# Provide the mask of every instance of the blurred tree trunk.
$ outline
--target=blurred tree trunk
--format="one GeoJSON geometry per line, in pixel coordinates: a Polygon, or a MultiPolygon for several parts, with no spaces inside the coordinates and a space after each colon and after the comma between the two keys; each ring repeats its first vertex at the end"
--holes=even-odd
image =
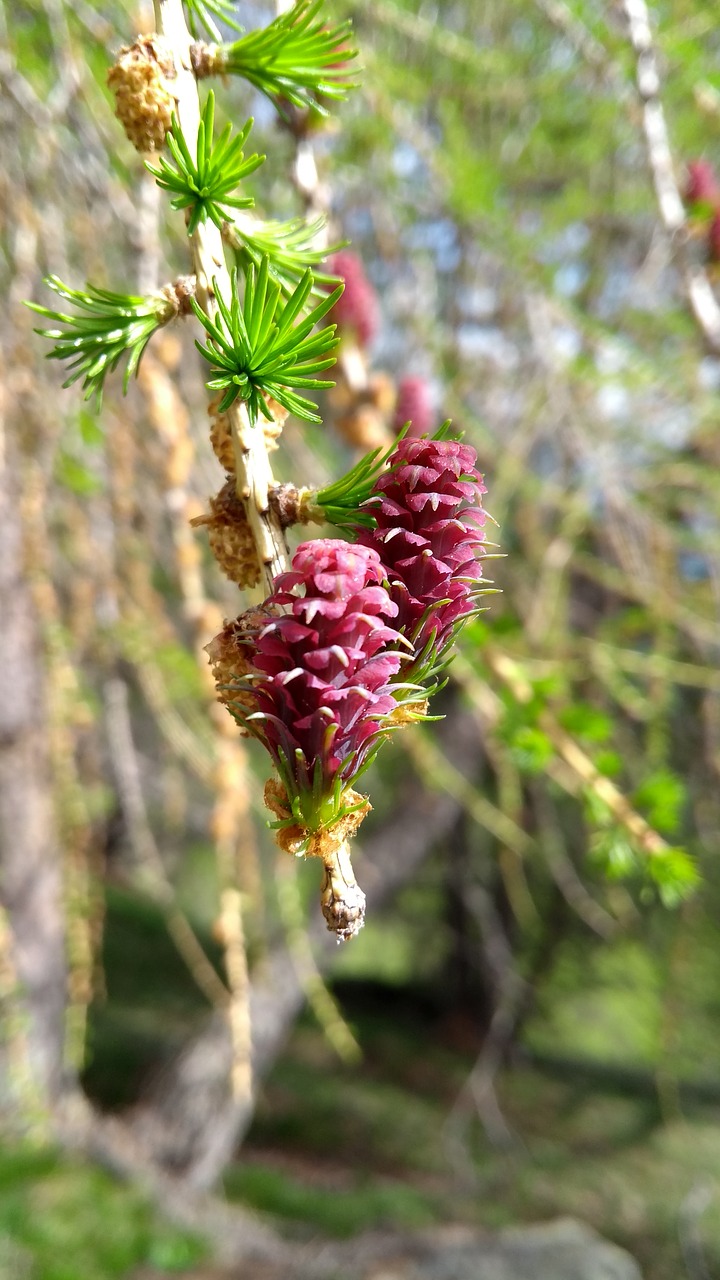
{"type": "Polygon", "coordinates": [[[53,802],[51,773],[45,730],[43,658],[39,625],[24,564],[20,501],[20,462],[15,445],[0,416],[0,682],[0,900],[6,916],[3,995],[12,1005],[17,999],[21,1013],[20,1019],[5,1018],[4,1054],[0,1064],[3,1107],[17,1099],[10,1063],[18,1068],[18,1044],[22,1046],[21,1068],[26,1078],[19,1082],[24,1093],[29,1087],[35,1100],[48,1107],[60,1094],[63,1078],[63,1053],[66,982],[61,863],[53,802]]]}

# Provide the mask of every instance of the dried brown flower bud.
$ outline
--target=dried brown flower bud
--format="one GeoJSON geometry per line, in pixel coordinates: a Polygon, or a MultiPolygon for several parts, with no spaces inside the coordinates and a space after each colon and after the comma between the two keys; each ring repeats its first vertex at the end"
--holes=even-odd
{"type": "Polygon", "coordinates": [[[394,380],[386,373],[380,369],[369,374],[367,394],[369,402],[375,406],[382,415],[389,417],[393,410],[396,400],[396,390],[394,380]]]}
{"type": "MultiPolygon", "coordinates": [[[[218,412],[222,395],[217,395],[211,399],[208,405],[208,412],[211,418],[210,440],[217,458],[227,472],[233,472],[235,468],[235,460],[230,423],[228,414],[218,412]]],[[[273,415],[272,420],[261,420],[267,452],[274,452],[278,447],[278,440],[288,415],[287,411],[272,398],[268,398],[267,404],[273,415]]]]}
{"type": "Polygon", "coordinates": [[[218,73],[220,69],[217,65],[218,49],[217,44],[209,44],[203,41],[196,41],[190,47],[190,60],[195,77],[199,80],[218,73]]]}
{"type": "Polygon", "coordinates": [[[178,277],[171,283],[164,286],[162,291],[173,308],[175,316],[187,316],[193,313],[192,302],[196,295],[196,275],[183,275],[178,277]]]}
{"type": "Polygon", "coordinates": [[[317,490],[306,487],[298,488],[291,483],[273,485],[269,493],[270,503],[276,514],[282,528],[286,529],[296,524],[325,523],[325,517],[322,511],[316,504],[317,490]]]}
{"type": "MultiPolygon", "coordinates": [[[[372,806],[367,798],[348,787],[343,798],[350,807],[357,806],[328,828],[323,828],[312,835],[298,823],[276,830],[276,842],[282,850],[296,856],[319,857],[325,866],[320,892],[321,908],[329,931],[336,934],[338,942],[347,941],[358,933],[364,924],[366,899],[364,893],[357,883],[350,858],[349,843],[372,806]]],[[[266,807],[281,820],[287,820],[290,815],[287,796],[282,784],[275,779],[269,779],[265,786],[264,796],[266,807]]]]}
{"type": "MultiPolygon", "coordinates": [[[[233,706],[255,709],[254,699],[251,692],[237,686],[256,670],[253,665],[254,649],[254,638],[269,622],[272,615],[261,606],[247,610],[237,618],[224,624],[222,631],[205,647],[217,688],[218,699],[233,714],[233,706]]],[[[242,729],[243,736],[249,736],[242,729]]]]}
{"type": "Polygon", "coordinates": [[[227,413],[219,413],[219,405],[223,396],[219,393],[208,402],[208,413],[211,419],[210,436],[211,443],[216,456],[221,465],[226,472],[233,472],[235,468],[235,459],[229,419],[227,413]]]}
{"type": "Polygon", "coordinates": [[[138,36],[134,44],[121,49],[116,62],[108,74],[107,81],[116,99],[116,115],[120,120],[131,143],[141,153],[158,151],[163,148],[176,102],[172,84],[177,74],[171,48],[157,35],[138,36]]]}
{"type": "Polygon", "coordinates": [[[359,403],[347,413],[336,418],[337,429],[347,442],[362,452],[366,452],[385,446],[390,438],[384,417],[373,404],[359,403]]]}
{"type": "Polygon", "coordinates": [[[192,527],[207,527],[211,551],[220,567],[228,578],[242,588],[255,586],[260,581],[261,571],[256,548],[243,503],[236,493],[235,476],[230,476],[218,494],[210,500],[210,512],[191,520],[192,527]]]}
{"type": "Polygon", "coordinates": [[[278,449],[278,441],[288,416],[288,411],[271,397],[267,397],[267,405],[273,416],[271,420],[262,420],[266,448],[267,452],[272,452],[278,449]]]}

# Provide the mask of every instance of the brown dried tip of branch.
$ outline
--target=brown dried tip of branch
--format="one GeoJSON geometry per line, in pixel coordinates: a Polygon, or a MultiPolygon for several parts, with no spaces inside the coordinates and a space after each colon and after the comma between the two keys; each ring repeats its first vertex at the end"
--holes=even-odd
{"type": "MultiPolygon", "coordinates": [[[[255,638],[273,616],[269,610],[261,606],[249,609],[237,618],[225,624],[221,632],[205,647],[217,688],[218,700],[234,715],[234,708],[242,708],[246,711],[254,711],[255,705],[252,693],[236,689],[236,683],[255,673],[253,661],[255,638]]],[[[245,731],[240,730],[242,736],[249,736],[245,731]]]]}
{"type": "Polygon", "coordinates": [[[216,496],[209,499],[210,512],[191,520],[192,527],[207,527],[211,551],[223,573],[242,589],[257,586],[261,577],[261,569],[254,540],[247,517],[244,505],[236,493],[235,478],[231,475],[216,496]]]}
{"type": "MultiPolygon", "coordinates": [[[[218,460],[227,472],[235,472],[235,457],[229,416],[225,413],[220,413],[218,408],[223,396],[217,395],[208,403],[208,410],[211,420],[210,438],[213,449],[218,460]]],[[[267,405],[273,416],[271,420],[262,420],[262,427],[267,453],[277,450],[279,438],[288,415],[287,411],[272,398],[267,398],[267,405]]]]}
{"type": "Polygon", "coordinates": [[[217,62],[218,45],[197,41],[190,46],[190,59],[193,72],[197,80],[209,77],[217,72],[222,73],[222,67],[218,67],[217,62]]]}
{"type": "Polygon", "coordinates": [[[392,377],[381,371],[371,374],[365,386],[357,389],[341,377],[329,394],[329,401],[336,414],[335,424],[340,434],[353,446],[363,451],[368,451],[386,445],[391,438],[390,422],[396,399],[396,389],[392,377]]]}
{"type": "Polygon", "coordinates": [[[115,63],[108,73],[107,82],[116,99],[116,115],[121,122],[132,145],[141,153],[158,151],[163,148],[176,104],[172,83],[176,77],[175,64],[171,48],[159,35],[140,35],[134,43],[121,49],[115,63]]]}
{"type": "MultiPolygon", "coordinates": [[[[320,892],[321,909],[329,931],[335,933],[338,942],[347,941],[356,935],[364,925],[366,901],[365,894],[357,883],[350,858],[349,843],[372,806],[366,797],[348,788],[344,794],[346,804],[359,807],[340,818],[338,822],[313,834],[299,824],[282,828],[275,833],[276,842],[282,850],[296,856],[319,857],[323,863],[324,871],[320,892]]],[[[266,807],[282,821],[291,816],[285,789],[277,779],[269,779],[265,786],[264,797],[266,807]]]]}
{"type": "Polygon", "coordinates": [[[189,315],[193,312],[192,301],[196,296],[197,280],[196,275],[181,275],[170,284],[166,285],[162,290],[163,295],[168,299],[172,306],[176,317],[189,315]]]}
{"type": "Polygon", "coordinates": [[[315,505],[316,490],[305,487],[299,489],[292,483],[274,485],[269,494],[270,502],[283,530],[296,524],[325,523],[325,518],[320,508],[315,505]]]}

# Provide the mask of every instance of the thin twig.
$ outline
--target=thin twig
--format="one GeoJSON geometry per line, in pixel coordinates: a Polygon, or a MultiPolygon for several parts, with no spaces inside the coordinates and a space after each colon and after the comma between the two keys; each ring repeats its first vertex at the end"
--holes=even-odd
{"type": "Polygon", "coordinates": [[[275,878],[278,902],[285,932],[285,938],[296,975],[312,1011],[328,1042],[343,1062],[356,1063],[362,1058],[361,1049],[337,1002],[324,981],[313,952],[299,889],[296,863],[285,856],[276,865],[275,878]]]}
{"type": "Polygon", "coordinates": [[[148,819],[129,714],[127,684],[117,676],[105,684],[106,719],[114,771],[132,850],[139,867],[144,873],[146,887],[163,911],[169,933],[196,984],[213,1006],[223,1008],[228,1005],[230,996],[205,952],[189,922],[175,901],[175,891],[169,880],[148,819]]]}
{"type": "Polygon", "coordinates": [[[244,933],[242,898],[240,891],[234,885],[222,888],[219,924],[223,943],[227,976],[231,995],[228,1011],[228,1019],[233,1051],[232,1055],[231,1084],[233,1097],[251,1105],[253,1093],[251,1021],[250,1016],[250,982],[244,933]]]}
{"type": "MultiPolygon", "coordinates": [[[[273,478],[267,454],[263,431],[252,426],[245,404],[238,398],[227,411],[234,443],[238,497],[243,501],[257,550],[265,587],[272,592],[275,577],[287,568],[287,546],[279,518],[269,503],[269,491],[273,478]]],[[[172,49],[176,68],[175,92],[177,99],[177,111],[184,137],[191,154],[195,151],[200,115],[199,95],[190,55],[192,39],[185,20],[181,0],[155,0],[157,28],[172,49]]],[[[190,238],[194,269],[197,279],[197,302],[213,321],[218,313],[216,296],[218,292],[228,300],[231,296],[231,281],[224,254],[221,231],[210,220],[200,224],[190,238]]]]}
{"type": "Polygon", "coordinates": [[[660,95],[661,80],[646,0],[620,0],[627,20],[629,36],[636,58],[636,83],[642,106],[642,121],[649,163],[662,223],[672,242],[683,285],[692,314],[708,346],[714,351],[720,351],[720,309],[705,270],[691,261],[688,248],[688,228],[686,214],[675,174],[666,120],[660,95]]]}
{"type": "Polygon", "coordinates": [[[471,1110],[475,1111],[492,1146],[500,1150],[511,1151],[518,1146],[519,1140],[508,1124],[502,1112],[495,1088],[497,1074],[512,1044],[517,1024],[527,996],[527,985],[515,969],[511,945],[490,893],[476,883],[467,895],[468,905],[478,923],[492,976],[494,989],[494,1011],[479,1054],[456,1099],[446,1121],[445,1134],[450,1149],[467,1164],[462,1136],[471,1110]]]}

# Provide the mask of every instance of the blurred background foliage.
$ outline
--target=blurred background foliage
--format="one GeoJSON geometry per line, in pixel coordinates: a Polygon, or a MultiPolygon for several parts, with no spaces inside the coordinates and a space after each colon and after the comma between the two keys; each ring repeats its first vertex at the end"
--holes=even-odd
{"type": "MultiPolygon", "coordinates": [[[[709,351],[685,304],[670,242],[658,223],[634,83],[635,65],[620,8],[581,0],[327,0],[333,18],[352,17],[363,60],[362,88],[312,140],[337,237],[350,238],[381,301],[381,326],[368,353],[371,370],[426,380],[437,423],[449,416],[478,450],[503,558],[489,562],[500,593],[467,632],[440,710],[475,726],[475,748],[458,761],[432,726],[394,739],[367,783],[375,810],[365,827],[378,846],[414,787],[452,799],[457,809],[443,836],[358,939],[333,958],[327,987],[311,957],[305,920],[315,917],[316,869],[282,864],[265,827],[262,760],[213,711],[202,645],[244,606],[189,525],[224,479],[208,445],[205,393],[188,321],[154,339],[126,399],[112,381],[99,418],[74,389],[63,393],[21,300],[49,301],[41,276],[141,291],[188,268],[180,227],[122,135],[104,82],[112,54],[150,20],[127,5],[82,0],[0,4],[2,369],[5,427],[20,449],[18,518],[25,529],[27,575],[43,633],[46,728],[64,873],[69,969],[68,1053],[94,1102],[115,1112],[137,1103],[157,1067],[197,1029],[224,991],[222,893],[239,887],[252,972],[288,943],[311,1006],[261,1092],[253,1129],[225,1177],[228,1195],[308,1232],[348,1235],[379,1223],[405,1227],[457,1219],[488,1226],[573,1212],[633,1250],[651,1280],[681,1275],[700,1237],[710,1266],[720,1267],[719,974],[720,703],[719,354],[709,351]]],[[[144,1262],[160,1275],[190,1264],[205,1246],[160,1224],[139,1193],[39,1146],[7,1146],[1,1165],[0,1227],[14,1276],[109,1278],[144,1262]],[[117,1240],[96,1224],[123,1221],[117,1240]]],[[[689,159],[720,160],[720,31],[703,0],[671,0],[653,6],[666,109],[679,182],[689,159]]],[[[220,93],[228,119],[255,114],[254,145],[269,157],[248,184],[263,216],[292,217],[304,210],[290,176],[297,142],[264,100],[237,82],[220,93]]],[[[289,423],[276,459],[279,478],[320,485],[354,460],[329,396],[324,428],[289,423]]],[[[274,16],[269,4],[238,3],[239,22],[255,27],[274,16]]],[[[689,252],[702,265],[709,251],[700,225],[689,252]]]]}

